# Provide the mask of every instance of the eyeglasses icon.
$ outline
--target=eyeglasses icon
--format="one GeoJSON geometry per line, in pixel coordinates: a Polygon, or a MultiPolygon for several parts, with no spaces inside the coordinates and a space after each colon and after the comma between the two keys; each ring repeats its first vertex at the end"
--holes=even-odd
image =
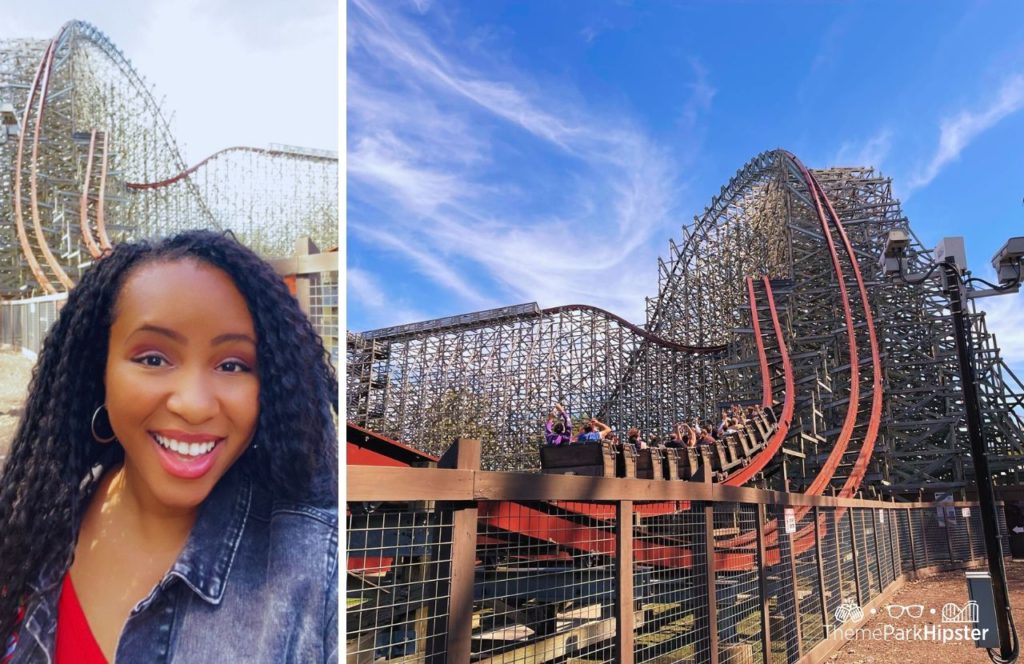
{"type": "Polygon", "coordinates": [[[920,618],[923,614],[924,609],[923,605],[887,605],[886,609],[890,618],[898,618],[905,615],[911,618],[920,618]]]}

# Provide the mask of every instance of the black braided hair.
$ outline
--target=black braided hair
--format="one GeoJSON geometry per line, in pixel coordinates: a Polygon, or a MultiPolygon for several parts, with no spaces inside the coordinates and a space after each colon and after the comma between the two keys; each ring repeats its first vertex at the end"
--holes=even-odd
{"type": "Polygon", "coordinates": [[[194,260],[217,267],[229,275],[247,303],[257,335],[257,369],[260,380],[258,422],[251,445],[235,465],[278,498],[329,506],[337,504],[337,441],[334,416],[338,408],[336,375],[320,338],[275,270],[228,234],[192,230],[157,242],[122,243],[84,273],[49,331],[32,374],[27,401],[0,479],[0,653],[8,637],[16,630],[17,609],[42,571],[68,564],[85,505],[79,496],[79,484],[96,463],[112,464],[124,457],[119,444],[100,446],[93,439],[90,426],[93,411],[105,402],[104,375],[116,299],[127,276],[141,265],[157,261],[194,260]]]}

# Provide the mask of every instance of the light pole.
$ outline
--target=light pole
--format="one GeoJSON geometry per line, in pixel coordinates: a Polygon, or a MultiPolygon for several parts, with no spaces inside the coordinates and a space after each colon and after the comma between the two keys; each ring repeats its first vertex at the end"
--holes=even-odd
{"type": "Polygon", "coordinates": [[[999,537],[995,497],[987,455],[971,347],[970,331],[966,308],[966,299],[1018,292],[1021,280],[1021,263],[1024,256],[1024,237],[1011,238],[993,258],[992,264],[998,274],[999,286],[977,279],[966,278],[966,260],[962,238],[945,238],[936,250],[937,262],[922,276],[904,274],[904,255],[910,240],[904,231],[890,231],[880,264],[886,276],[897,276],[906,283],[918,284],[928,279],[937,268],[943,271],[943,289],[950,303],[971,453],[977,487],[989,572],[991,576],[996,624],[999,640],[999,656],[989,651],[990,658],[998,662],[1014,662],[1019,654],[1019,643],[1013,626],[999,537]],[[985,290],[975,290],[968,287],[971,281],[980,281],[991,288],[985,290]]]}

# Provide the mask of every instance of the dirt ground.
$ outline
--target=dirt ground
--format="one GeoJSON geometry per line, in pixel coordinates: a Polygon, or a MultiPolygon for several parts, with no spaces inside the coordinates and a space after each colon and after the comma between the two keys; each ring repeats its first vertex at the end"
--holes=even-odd
{"type": "MultiPolygon", "coordinates": [[[[869,638],[857,638],[846,643],[826,661],[830,664],[938,664],[981,663],[989,661],[985,650],[974,647],[973,641],[950,641],[944,643],[940,640],[910,639],[900,641],[869,638]]],[[[961,606],[969,600],[963,571],[946,573],[918,581],[908,582],[888,603],[895,605],[924,605],[924,615],[916,619],[905,616],[891,619],[885,609],[857,626],[861,633],[879,628],[892,625],[895,632],[931,624],[943,628],[941,611],[946,602],[955,602],[961,606]]],[[[1024,561],[1007,561],[1006,568],[1010,593],[1010,603],[1019,635],[1024,627],[1024,561]]]]}
{"type": "Polygon", "coordinates": [[[9,445],[14,434],[21,414],[33,365],[33,361],[24,356],[19,352],[15,352],[9,349],[0,349],[0,461],[6,456],[9,445]]]}

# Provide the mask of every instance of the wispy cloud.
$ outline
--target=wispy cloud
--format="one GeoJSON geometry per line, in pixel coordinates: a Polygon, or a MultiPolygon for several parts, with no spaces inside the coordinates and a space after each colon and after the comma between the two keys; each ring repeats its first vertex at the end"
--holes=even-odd
{"type": "Polygon", "coordinates": [[[1024,76],[1016,74],[1006,79],[995,96],[980,110],[963,110],[954,116],[943,119],[940,123],[940,133],[938,145],[934,154],[925,166],[910,179],[908,186],[910,192],[926,186],[934,180],[945,166],[956,159],[975,137],[994,126],[1004,118],[1024,107],[1024,76]]]}
{"type": "Polygon", "coordinates": [[[710,111],[714,97],[717,93],[717,89],[712,86],[710,82],[709,72],[699,59],[694,57],[690,59],[689,63],[694,75],[694,81],[686,85],[691,93],[684,106],[681,118],[684,128],[691,129],[695,127],[700,119],[710,111]]]}
{"type": "Polygon", "coordinates": [[[409,259],[418,271],[424,276],[435,281],[467,302],[481,308],[490,308],[496,306],[495,302],[474,288],[454,270],[431,251],[417,247],[386,231],[375,230],[358,223],[350,223],[349,228],[358,235],[382,248],[396,252],[409,259]]]}
{"type": "MultiPolygon", "coordinates": [[[[361,204],[350,208],[349,230],[399,255],[464,306],[495,306],[533,300],[544,306],[577,302],[597,304],[642,323],[644,296],[656,294],[656,256],[678,202],[678,164],[657,141],[629,120],[628,114],[602,115],[580,99],[577,91],[531,78],[502,60],[490,62],[485,54],[441,46],[416,22],[363,0],[353,0],[349,14],[349,195],[361,204]]],[[[710,108],[715,92],[705,69],[693,60],[694,82],[691,86],[692,125],[710,108]]]]}
{"type": "MultiPolygon", "coordinates": [[[[350,300],[358,301],[367,312],[371,321],[370,325],[375,325],[379,322],[392,320],[396,318],[404,320],[418,320],[426,318],[421,312],[402,303],[396,303],[396,299],[388,295],[375,277],[369,272],[363,269],[349,266],[346,270],[346,284],[350,300]]],[[[387,324],[381,323],[382,327],[387,324]]]]}
{"type": "Polygon", "coordinates": [[[872,166],[879,169],[890,152],[893,132],[888,128],[883,128],[864,142],[852,141],[843,142],[831,162],[836,165],[861,166],[872,166]]]}

